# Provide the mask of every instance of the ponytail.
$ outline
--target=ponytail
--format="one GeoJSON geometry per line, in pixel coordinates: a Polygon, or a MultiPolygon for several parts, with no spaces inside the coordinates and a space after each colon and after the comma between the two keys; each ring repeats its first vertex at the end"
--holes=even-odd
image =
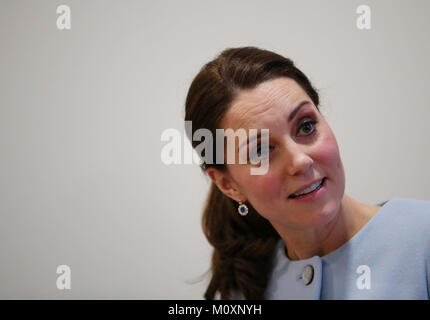
{"type": "Polygon", "coordinates": [[[207,199],[202,219],[202,224],[204,233],[209,242],[214,248],[211,267],[212,277],[204,296],[207,299],[214,299],[216,292],[220,294],[221,299],[230,299],[232,292],[240,292],[247,299],[264,299],[264,293],[272,267],[271,258],[279,236],[269,221],[259,215],[247,201],[249,212],[245,217],[238,214],[235,201],[223,194],[213,182],[212,184],[207,199]]]}

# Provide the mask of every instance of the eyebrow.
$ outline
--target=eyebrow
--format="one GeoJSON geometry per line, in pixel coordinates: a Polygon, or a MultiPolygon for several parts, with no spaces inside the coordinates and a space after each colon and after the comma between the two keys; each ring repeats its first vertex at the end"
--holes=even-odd
{"type": "MultiPolygon", "coordinates": [[[[306,100],[304,100],[291,112],[288,118],[288,122],[291,122],[298,113],[300,110],[302,108],[308,104],[310,104],[310,101],[306,100]]],[[[249,144],[251,141],[260,139],[261,135],[261,130],[260,133],[259,131],[255,137],[254,135],[252,140],[249,140],[249,136],[247,139],[247,141],[246,141],[240,145],[238,149],[240,149],[245,145],[249,144]]]]}
{"type": "Polygon", "coordinates": [[[288,122],[291,122],[293,119],[297,114],[300,110],[300,109],[308,104],[310,104],[311,103],[307,100],[303,101],[290,113],[290,114],[288,118],[288,122]]]}

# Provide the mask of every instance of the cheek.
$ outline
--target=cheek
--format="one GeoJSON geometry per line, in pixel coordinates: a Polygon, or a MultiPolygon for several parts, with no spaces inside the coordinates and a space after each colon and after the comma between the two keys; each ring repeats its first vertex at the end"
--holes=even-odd
{"type": "Polygon", "coordinates": [[[282,188],[282,184],[280,178],[272,174],[268,173],[266,175],[258,177],[259,178],[254,179],[252,186],[252,197],[256,199],[271,199],[270,202],[277,196],[282,188]]]}
{"type": "Polygon", "coordinates": [[[279,211],[278,203],[276,200],[280,198],[283,187],[282,180],[279,175],[271,174],[269,169],[269,171],[267,174],[262,176],[249,176],[242,181],[246,181],[246,187],[245,192],[248,200],[257,211],[264,217],[269,219],[271,214],[275,212],[279,211]]]}
{"type": "MultiPolygon", "coordinates": [[[[333,134],[329,131],[315,148],[313,155],[314,161],[318,162],[318,164],[322,166],[327,170],[338,170],[343,168],[338,146],[337,142],[333,134]]],[[[329,174],[334,172],[325,172],[329,174]]]]}
{"type": "Polygon", "coordinates": [[[336,139],[330,129],[328,132],[314,150],[315,151],[313,155],[314,160],[318,165],[321,171],[330,181],[330,188],[329,188],[331,196],[335,198],[342,197],[345,187],[345,174],[338,146],[336,139]]]}
{"type": "Polygon", "coordinates": [[[257,201],[262,201],[262,199],[273,199],[272,197],[279,193],[282,185],[280,179],[269,170],[265,175],[254,175],[244,174],[241,178],[242,186],[245,186],[244,190],[246,194],[249,199],[254,199],[257,201]]]}

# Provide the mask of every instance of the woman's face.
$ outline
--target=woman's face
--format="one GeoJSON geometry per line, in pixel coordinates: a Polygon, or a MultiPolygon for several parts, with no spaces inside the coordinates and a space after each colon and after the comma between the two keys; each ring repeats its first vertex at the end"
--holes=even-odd
{"type": "MultiPolygon", "coordinates": [[[[264,82],[252,90],[242,90],[232,104],[221,123],[222,128],[245,129],[249,137],[249,129],[269,129],[269,168],[265,175],[252,175],[250,169],[260,167],[249,162],[245,164],[227,164],[227,170],[224,177],[230,182],[220,189],[233,198],[247,201],[264,217],[274,225],[282,225],[299,229],[321,225],[331,220],[339,209],[345,188],[345,176],[337,142],[329,126],[305,91],[292,79],[283,77],[264,82]],[[323,187],[318,191],[316,199],[306,201],[288,198],[291,194],[322,178],[326,178],[323,187]],[[292,113],[299,105],[303,105],[290,121],[292,113]]],[[[239,154],[260,146],[259,140],[254,140],[240,148],[236,145],[236,160],[239,154]]]]}

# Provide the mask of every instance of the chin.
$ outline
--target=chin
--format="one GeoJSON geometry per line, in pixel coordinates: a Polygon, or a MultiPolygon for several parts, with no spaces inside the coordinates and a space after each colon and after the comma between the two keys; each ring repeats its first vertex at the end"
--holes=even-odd
{"type": "Polygon", "coordinates": [[[327,207],[322,210],[316,211],[312,213],[309,213],[309,215],[306,220],[302,221],[302,227],[309,228],[318,227],[323,226],[327,224],[334,218],[335,218],[337,212],[336,208],[329,208],[327,207]]]}

